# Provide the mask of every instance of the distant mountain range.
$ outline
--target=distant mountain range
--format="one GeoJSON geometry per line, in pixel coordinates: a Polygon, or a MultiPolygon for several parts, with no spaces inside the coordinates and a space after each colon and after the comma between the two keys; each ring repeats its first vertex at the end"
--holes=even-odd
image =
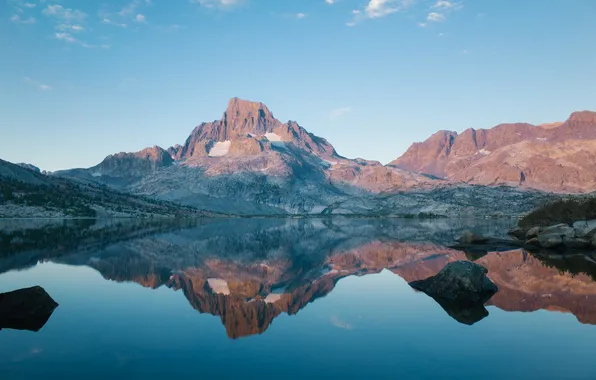
{"type": "Polygon", "coordinates": [[[439,131],[422,143],[413,144],[404,155],[390,164],[401,169],[434,176],[456,182],[461,182],[492,186],[502,184],[562,193],[589,192],[596,190],[596,112],[583,111],[573,113],[567,121],[536,126],[524,123],[502,124],[490,129],[468,129],[460,134],[450,131],[439,131]]]}
{"type": "MultiPolygon", "coordinates": [[[[218,213],[241,215],[279,215],[296,214],[323,215],[342,214],[375,216],[434,215],[514,215],[526,212],[551,196],[547,193],[584,193],[596,190],[596,113],[587,111],[573,113],[566,122],[537,126],[521,123],[500,125],[490,129],[469,129],[460,134],[450,131],[440,131],[424,142],[413,144],[404,155],[387,165],[375,161],[343,158],[328,141],[309,132],[294,121],[280,122],[264,104],[233,98],[220,120],[199,124],[184,143],[166,149],[156,146],[134,153],[111,154],[95,167],[54,172],[52,176],[88,185],[102,185],[116,191],[160,200],[218,213]]],[[[38,173],[38,168],[20,164],[38,173]]]]}

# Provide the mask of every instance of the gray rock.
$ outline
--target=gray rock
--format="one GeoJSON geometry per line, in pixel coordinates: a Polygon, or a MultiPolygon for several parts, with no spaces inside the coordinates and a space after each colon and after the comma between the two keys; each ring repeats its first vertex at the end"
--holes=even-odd
{"type": "Polygon", "coordinates": [[[587,221],[578,221],[573,224],[573,227],[577,236],[580,237],[585,237],[590,238],[596,234],[596,220],[591,220],[587,221]]]}
{"type": "Polygon", "coordinates": [[[486,275],[488,271],[485,267],[468,261],[457,261],[448,264],[436,275],[423,280],[411,282],[410,286],[417,290],[419,290],[436,299],[446,300],[466,304],[486,303],[499,289],[486,275]]]}
{"type": "Polygon", "coordinates": [[[532,227],[526,234],[526,239],[530,240],[530,239],[534,238],[540,234],[542,230],[542,227],[532,227]]]}
{"type": "Polygon", "coordinates": [[[555,225],[544,228],[539,234],[540,235],[546,235],[555,234],[565,238],[574,238],[575,236],[575,232],[574,228],[566,224],[557,224],[559,225],[555,225]]]}
{"type": "Polygon", "coordinates": [[[457,239],[456,239],[459,243],[464,244],[473,244],[484,243],[488,241],[489,239],[473,232],[471,231],[464,231],[461,236],[457,239]]]}
{"type": "Polygon", "coordinates": [[[591,246],[595,248],[596,248],[596,235],[592,238],[591,242],[591,246]]]}
{"type": "Polygon", "coordinates": [[[44,289],[38,286],[30,288],[20,289],[12,292],[0,294],[0,329],[7,328],[21,330],[39,331],[45,324],[55,309],[58,305],[44,289]]]}
{"type": "Polygon", "coordinates": [[[563,245],[563,237],[561,234],[555,233],[552,233],[548,234],[542,234],[538,235],[536,239],[541,247],[548,248],[552,248],[557,247],[563,245]]]}
{"type": "Polygon", "coordinates": [[[524,240],[524,239],[526,236],[526,231],[521,228],[521,227],[518,226],[513,228],[508,231],[508,235],[513,237],[519,240],[524,240]]]}

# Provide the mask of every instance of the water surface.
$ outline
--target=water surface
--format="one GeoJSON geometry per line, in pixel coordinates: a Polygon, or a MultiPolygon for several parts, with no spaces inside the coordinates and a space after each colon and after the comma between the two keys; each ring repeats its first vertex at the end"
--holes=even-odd
{"type": "Polygon", "coordinates": [[[503,236],[512,220],[365,220],[336,218],[321,220],[242,219],[167,222],[149,221],[106,222],[6,221],[0,224],[0,293],[40,284],[60,305],[39,332],[0,330],[0,372],[2,379],[159,379],[171,377],[238,379],[274,378],[501,379],[595,379],[596,287],[593,256],[545,257],[518,251],[465,254],[445,247],[462,231],[469,228],[495,236],[503,236]],[[489,276],[501,289],[486,305],[487,314],[470,325],[461,323],[427,295],[414,291],[407,283],[436,274],[448,261],[473,260],[489,269],[489,276]]]}

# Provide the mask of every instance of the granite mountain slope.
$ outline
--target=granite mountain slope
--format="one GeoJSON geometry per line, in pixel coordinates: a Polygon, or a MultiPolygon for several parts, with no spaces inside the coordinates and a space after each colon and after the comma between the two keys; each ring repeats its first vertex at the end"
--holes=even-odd
{"type": "MultiPolygon", "coordinates": [[[[100,164],[88,169],[77,169],[55,173],[60,176],[105,184],[122,191],[158,198],[213,211],[237,214],[338,214],[391,215],[419,213],[421,209],[440,209],[446,213],[462,211],[484,215],[500,208],[488,203],[462,208],[458,197],[451,199],[422,199],[416,194],[429,195],[436,188],[458,193],[465,198],[472,192],[472,198],[481,200],[484,189],[467,186],[454,186],[450,182],[372,161],[342,158],[327,140],[310,133],[294,121],[280,122],[264,104],[232,98],[220,120],[201,124],[194,129],[183,145],[178,145],[165,149],[158,147],[149,148],[137,153],[121,153],[109,156],[100,164]]],[[[518,191],[503,187],[504,199],[517,198],[515,212],[529,211],[541,197],[540,193],[518,191]]]]}
{"type": "Polygon", "coordinates": [[[392,162],[391,166],[448,180],[490,186],[504,184],[560,193],[573,193],[590,192],[596,190],[596,122],[596,112],[583,111],[573,113],[564,123],[554,123],[537,126],[524,123],[502,124],[490,129],[468,129],[460,134],[450,131],[439,131],[423,142],[413,144],[404,155],[392,162]]]}

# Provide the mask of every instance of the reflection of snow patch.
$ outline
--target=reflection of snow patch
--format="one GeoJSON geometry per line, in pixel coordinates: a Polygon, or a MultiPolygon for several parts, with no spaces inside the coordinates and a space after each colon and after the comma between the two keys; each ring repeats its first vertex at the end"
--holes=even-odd
{"type": "Polygon", "coordinates": [[[103,175],[99,172],[94,172],[96,173],[92,173],[93,178],[94,177],[99,177],[103,175]]]}
{"type": "Polygon", "coordinates": [[[218,294],[229,295],[230,291],[227,283],[225,280],[216,278],[212,278],[207,280],[209,286],[213,292],[218,294]]]}
{"type": "Polygon", "coordinates": [[[278,135],[274,133],[266,133],[264,136],[271,142],[281,142],[283,141],[281,137],[281,136],[278,135]]]}
{"type": "Polygon", "coordinates": [[[227,155],[229,151],[231,145],[231,141],[228,140],[224,142],[217,142],[210,151],[209,154],[210,157],[221,157],[227,155]]]}
{"type": "Polygon", "coordinates": [[[479,149],[479,153],[483,155],[487,155],[491,153],[491,151],[485,149],[481,149],[480,151],[479,149]]]}
{"type": "Polygon", "coordinates": [[[267,303],[274,303],[280,300],[282,295],[280,294],[276,294],[272,293],[267,296],[264,301],[267,303]]]}

